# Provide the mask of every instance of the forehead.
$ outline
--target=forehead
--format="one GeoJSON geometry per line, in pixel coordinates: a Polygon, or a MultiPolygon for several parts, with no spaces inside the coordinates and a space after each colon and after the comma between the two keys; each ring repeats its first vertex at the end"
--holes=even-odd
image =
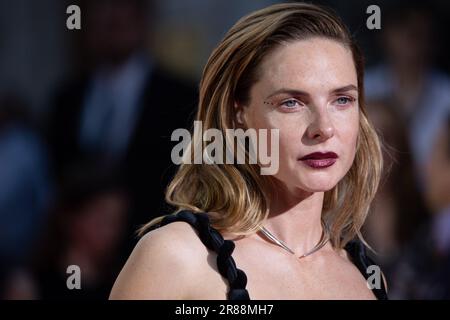
{"type": "Polygon", "coordinates": [[[259,81],[266,89],[284,87],[290,87],[295,86],[296,89],[309,90],[333,88],[351,84],[357,85],[357,76],[354,63],[350,49],[341,44],[336,41],[323,38],[312,38],[307,40],[301,40],[286,44],[277,48],[266,57],[264,59],[261,64],[259,81]]]}

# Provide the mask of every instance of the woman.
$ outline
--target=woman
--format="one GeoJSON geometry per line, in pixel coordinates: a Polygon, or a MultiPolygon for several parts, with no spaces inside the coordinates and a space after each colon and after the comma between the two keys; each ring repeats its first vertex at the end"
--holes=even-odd
{"type": "MultiPolygon", "coordinates": [[[[110,299],[386,299],[384,282],[376,281],[373,289],[368,289],[372,260],[367,256],[360,231],[377,188],[382,165],[379,141],[365,114],[363,96],[363,66],[362,57],[344,25],[335,15],[320,7],[308,4],[291,3],[271,6],[251,14],[236,23],[215,50],[206,65],[200,86],[200,97],[197,120],[202,121],[203,129],[215,128],[224,134],[226,129],[279,129],[279,169],[274,175],[261,175],[259,164],[221,164],[215,163],[183,164],[169,186],[166,197],[169,203],[178,207],[176,214],[158,218],[143,228],[142,233],[151,229],[138,243],[112,289],[110,299]]],[[[246,149],[248,158],[248,146],[241,141],[239,146],[246,149]]],[[[275,147],[267,143],[270,152],[275,147]]]]}

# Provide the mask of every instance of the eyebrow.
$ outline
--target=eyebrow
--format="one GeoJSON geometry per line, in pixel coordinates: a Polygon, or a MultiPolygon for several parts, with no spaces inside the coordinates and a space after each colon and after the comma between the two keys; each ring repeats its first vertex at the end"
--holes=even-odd
{"type": "MultiPolygon", "coordinates": [[[[272,93],[268,96],[265,98],[268,99],[276,95],[283,93],[300,96],[309,96],[309,94],[305,91],[295,89],[285,88],[281,88],[272,93]]],[[[348,85],[331,90],[330,93],[339,93],[346,92],[354,90],[354,91],[358,91],[358,87],[352,84],[351,84],[349,85],[348,85]]]]}

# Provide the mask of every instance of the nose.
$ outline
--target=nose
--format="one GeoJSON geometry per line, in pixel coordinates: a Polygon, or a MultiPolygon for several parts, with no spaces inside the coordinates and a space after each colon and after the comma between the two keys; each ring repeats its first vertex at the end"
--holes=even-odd
{"type": "Polygon", "coordinates": [[[306,132],[307,137],[311,140],[314,140],[318,142],[322,142],[327,140],[334,135],[334,127],[332,122],[330,116],[326,110],[320,110],[315,113],[313,121],[309,125],[306,132]]]}

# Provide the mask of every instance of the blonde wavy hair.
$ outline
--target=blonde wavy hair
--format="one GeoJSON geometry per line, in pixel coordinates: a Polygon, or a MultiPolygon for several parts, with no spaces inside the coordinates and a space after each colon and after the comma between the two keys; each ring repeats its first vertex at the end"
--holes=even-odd
{"type": "MultiPolygon", "coordinates": [[[[364,104],[363,74],[364,64],[362,54],[339,17],[328,9],[316,5],[301,3],[287,3],[273,5],[245,16],[232,27],[212,53],[204,69],[200,85],[199,101],[196,119],[202,121],[203,130],[216,127],[225,136],[225,130],[235,128],[235,103],[248,104],[250,87],[258,80],[258,68],[265,56],[271,51],[284,44],[313,37],[323,37],[337,41],[351,50],[357,73],[360,112],[359,133],[355,158],[350,170],[333,189],[325,192],[322,216],[330,228],[332,245],[337,248],[342,248],[356,236],[365,242],[360,232],[378,187],[382,170],[382,157],[380,143],[376,132],[368,120],[364,104]]],[[[249,164],[246,160],[246,164],[182,164],[166,190],[166,201],[177,208],[174,214],[182,210],[207,213],[210,217],[212,226],[221,231],[233,233],[237,235],[246,235],[256,232],[267,218],[273,178],[259,174],[259,165],[249,164]]],[[[151,226],[156,224],[162,220],[163,216],[152,220],[140,229],[141,236],[151,226]]],[[[190,147],[192,157],[192,145],[192,141],[190,147]]]]}

